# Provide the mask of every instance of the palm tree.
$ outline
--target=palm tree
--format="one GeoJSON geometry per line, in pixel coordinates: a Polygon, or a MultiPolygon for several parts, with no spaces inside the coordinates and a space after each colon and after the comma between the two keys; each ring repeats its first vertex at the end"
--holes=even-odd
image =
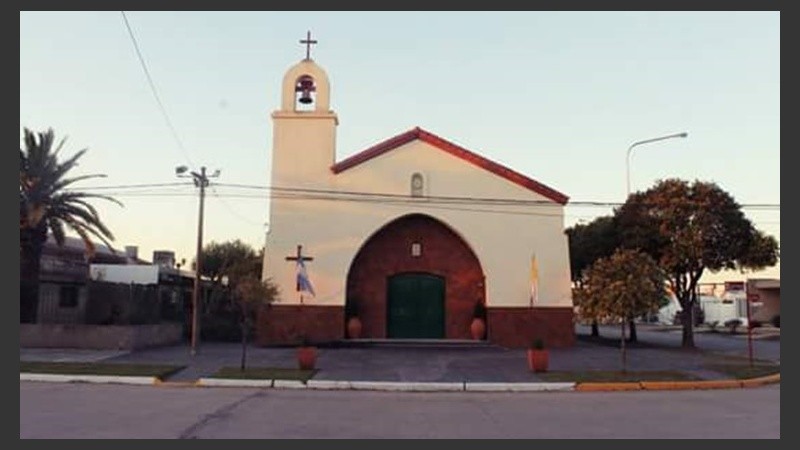
{"type": "Polygon", "coordinates": [[[26,323],[35,322],[38,305],[40,262],[43,247],[49,230],[58,245],[63,246],[65,239],[65,226],[78,234],[85,244],[87,256],[92,257],[96,249],[90,237],[96,237],[110,248],[113,235],[101,221],[95,208],[86,201],[93,198],[109,200],[122,206],[120,202],[108,196],[79,192],[68,189],[73,183],[90,178],[106,177],[103,175],[88,175],[68,177],[68,173],[77,165],[77,161],[87,150],[82,150],[63,161],[58,160],[59,153],[66,139],[62,139],[54,149],[53,145],[55,137],[52,129],[35,134],[25,127],[24,132],[24,148],[20,150],[20,321],[26,323]]]}

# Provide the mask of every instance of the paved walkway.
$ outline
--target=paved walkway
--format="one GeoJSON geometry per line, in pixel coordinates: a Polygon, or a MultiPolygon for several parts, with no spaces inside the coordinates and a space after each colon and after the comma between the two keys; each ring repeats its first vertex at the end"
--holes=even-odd
{"type": "MultiPolygon", "coordinates": [[[[319,348],[317,366],[319,370],[313,379],[324,380],[427,382],[535,382],[544,380],[528,370],[525,350],[488,346],[474,348],[420,347],[319,348]]],[[[190,356],[188,344],[129,352],[53,349],[20,349],[20,359],[30,361],[97,361],[186,365],[185,369],[173,375],[170,381],[188,381],[211,375],[224,366],[239,366],[242,345],[234,343],[201,343],[195,356],[190,356]]],[[[642,326],[639,331],[640,341],[654,345],[628,349],[628,370],[635,371],[669,370],[686,372],[703,379],[722,379],[724,375],[707,370],[705,366],[713,356],[710,351],[743,357],[747,355],[744,342],[734,337],[717,336],[713,339],[698,336],[697,345],[706,351],[679,351],[680,333],[657,331],[642,326]]],[[[621,364],[619,348],[590,343],[580,339],[574,347],[550,350],[550,371],[620,370],[621,364]]],[[[249,347],[247,354],[247,366],[296,368],[295,349],[249,347]]],[[[760,341],[756,356],[779,362],[780,341],[760,341]]],[[[600,335],[613,337],[614,327],[603,327],[600,335]]],[[[579,336],[588,331],[578,327],[579,336]]]]}

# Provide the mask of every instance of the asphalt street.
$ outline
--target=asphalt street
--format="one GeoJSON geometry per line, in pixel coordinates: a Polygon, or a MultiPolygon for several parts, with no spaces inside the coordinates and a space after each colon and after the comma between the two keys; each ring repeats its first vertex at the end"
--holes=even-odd
{"type": "Polygon", "coordinates": [[[776,438],[780,438],[780,385],[751,389],[684,391],[501,393],[400,393],[378,392],[304,391],[267,389],[154,387],[20,382],[20,438],[391,438],[776,438]]]}

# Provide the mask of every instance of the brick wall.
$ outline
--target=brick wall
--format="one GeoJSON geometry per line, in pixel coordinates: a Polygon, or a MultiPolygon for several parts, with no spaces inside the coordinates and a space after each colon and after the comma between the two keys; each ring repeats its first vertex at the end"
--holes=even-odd
{"type": "Polygon", "coordinates": [[[389,277],[396,274],[414,272],[423,272],[443,277],[446,283],[445,300],[446,319],[445,336],[452,339],[468,339],[473,310],[476,302],[484,302],[485,294],[483,272],[477,257],[463,240],[445,225],[430,217],[421,215],[411,215],[398,219],[380,230],[364,245],[355,258],[349,272],[347,283],[347,297],[360,299],[359,312],[363,325],[362,338],[385,338],[387,334],[387,282],[389,277]],[[413,243],[421,244],[421,255],[412,257],[411,248],[413,243]]]}
{"type": "Polygon", "coordinates": [[[574,345],[575,339],[572,308],[489,308],[488,315],[487,335],[489,340],[494,343],[502,346],[514,348],[526,348],[535,338],[541,338],[547,347],[566,347],[574,345]]]}
{"type": "MultiPolygon", "coordinates": [[[[432,218],[422,215],[409,215],[392,222],[372,236],[357,254],[348,272],[347,298],[359,298],[358,308],[363,327],[362,338],[387,338],[387,282],[391,276],[404,273],[427,273],[443,277],[446,283],[445,302],[445,337],[449,339],[470,339],[470,327],[475,302],[485,302],[485,289],[483,271],[479,261],[466,242],[445,225],[432,218]],[[411,249],[413,243],[421,243],[421,254],[413,257],[411,249]]],[[[491,342],[508,347],[527,347],[535,337],[541,337],[548,347],[561,347],[574,345],[575,340],[572,308],[494,308],[490,306],[488,310],[487,336],[491,342]]],[[[257,325],[257,344],[262,345],[277,345],[296,344],[304,333],[317,342],[342,339],[346,336],[343,306],[270,305],[260,310],[257,325]]]]}
{"type": "Polygon", "coordinates": [[[258,312],[256,331],[256,343],[261,346],[272,345],[293,345],[298,344],[304,335],[314,342],[326,342],[344,339],[344,308],[340,306],[296,305],[268,305],[260,308],[258,312]]]}

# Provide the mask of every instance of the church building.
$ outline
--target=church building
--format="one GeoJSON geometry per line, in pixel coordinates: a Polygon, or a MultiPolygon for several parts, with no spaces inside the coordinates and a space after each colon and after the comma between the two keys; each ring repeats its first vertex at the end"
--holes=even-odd
{"type": "Polygon", "coordinates": [[[303,337],[319,343],[348,339],[345,311],[355,311],[362,324],[361,339],[471,339],[470,328],[477,305],[485,306],[486,341],[506,347],[525,347],[538,337],[549,347],[573,346],[575,340],[567,238],[564,232],[564,208],[569,198],[565,194],[423,128],[410,129],[339,161],[336,156],[337,114],[331,109],[331,86],[326,72],[311,58],[307,47],[306,58],[290,68],[283,78],[280,108],[272,113],[273,129],[269,229],[266,240],[263,277],[276,283],[280,292],[275,302],[259,311],[256,336],[260,345],[297,344],[303,337]]]}

